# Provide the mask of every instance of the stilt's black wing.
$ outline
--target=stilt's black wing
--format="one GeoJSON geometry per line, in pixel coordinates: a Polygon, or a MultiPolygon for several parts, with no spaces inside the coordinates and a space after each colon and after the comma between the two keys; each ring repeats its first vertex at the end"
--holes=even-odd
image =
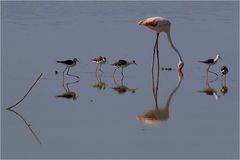
{"type": "Polygon", "coordinates": [[[71,60],[67,60],[63,61],[57,61],[57,63],[62,63],[68,65],[70,65],[74,62],[71,60]]]}
{"type": "Polygon", "coordinates": [[[209,59],[202,61],[197,61],[199,62],[207,64],[211,64],[214,63],[214,59],[209,59]]]}

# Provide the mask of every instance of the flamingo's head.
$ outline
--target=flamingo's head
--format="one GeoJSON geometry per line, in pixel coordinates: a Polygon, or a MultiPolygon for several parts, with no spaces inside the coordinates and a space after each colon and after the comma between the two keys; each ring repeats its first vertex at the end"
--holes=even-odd
{"type": "Polygon", "coordinates": [[[157,23],[158,23],[158,19],[157,18],[159,17],[153,17],[149,18],[138,21],[138,25],[140,25],[150,27],[156,27],[157,23]]]}
{"type": "Polygon", "coordinates": [[[140,20],[139,22],[138,20],[138,25],[143,25],[144,20],[140,20]]]}
{"type": "Polygon", "coordinates": [[[182,71],[182,69],[184,66],[184,62],[183,61],[179,61],[178,66],[178,71],[182,71]]]}

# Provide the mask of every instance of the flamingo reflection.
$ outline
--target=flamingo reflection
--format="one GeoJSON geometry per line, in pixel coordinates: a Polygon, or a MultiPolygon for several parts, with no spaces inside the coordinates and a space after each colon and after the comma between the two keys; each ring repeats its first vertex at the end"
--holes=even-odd
{"type": "MultiPolygon", "coordinates": [[[[176,86],[169,95],[167,99],[166,104],[162,107],[161,108],[158,106],[157,97],[157,92],[156,87],[158,86],[154,86],[155,90],[154,88],[153,92],[155,104],[154,109],[151,110],[143,114],[137,116],[137,119],[144,122],[148,124],[159,124],[163,121],[165,121],[169,119],[169,110],[171,101],[175,93],[176,93],[180,86],[183,79],[183,73],[180,71],[178,71],[178,82],[176,86]]],[[[159,81],[159,79],[156,80],[159,81]]],[[[154,74],[153,77],[154,79],[154,74]]]]}

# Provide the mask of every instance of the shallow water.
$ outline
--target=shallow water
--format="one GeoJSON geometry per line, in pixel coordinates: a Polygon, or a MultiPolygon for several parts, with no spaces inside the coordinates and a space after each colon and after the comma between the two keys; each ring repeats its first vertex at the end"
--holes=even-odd
{"type": "Polygon", "coordinates": [[[71,2],[1,2],[2,17],[1,88],[1,122],[2,126],[1,139],[1,158],[119,158],[238,158],[239,154],[239,60],[239,2],[75,2],[71,2]],[[180,80],[176,72],[177,58],[167,41],[165,34],[160,34],[160,67],[173,67],[172,71],[160,70],[160,76],[158,96],[158,105],[165,117],[155,124],[148,124],[136,118],[154,109],[154,100],[152,90],[151,68],[152,52],[155,39],[155,33],[146,28],[137,25],[137,20],[156,15],[164,16],[172,22],[172,38],[176,46],[182,54],[185,64],[183,71],[184,76],[180,80]],[[212,70],[219,73],[221,65],[226,65],[229,69],[225,84],[221,77],[217,78],[209,73],[208,83],[206,83],[206,66],[196,61],[214,57],[218,52],[223,59],[213,66],[212,70]],[[80,82],[74,77],[65,76],[64,83],[62,77],[64,66],[55,62],[57,60],[71,59],[75,57],[81,61],[76,67],[70,69],[70,73],[80,76],[80,82]],[[124,77],[121,81],[121,72],[117,70],[115,80],[112,76],[114,69],[110,64],[119,59],[136,60],[138,66],[132,65],[124,69],[124,77]],[[27,97],[14,109],[18,114],[4,109],[14,104],[25,94],[40,73],[44,73],[42,77],[27,97]],[[107,56],[108,62],[101,67],[104,73],[96,76],[95,72],[96,66],[89,60],[98,55],[107,56]],[[75,92],[77,100],[55,97],[66,92],[66,90],[75,92]],[[208,87],[214,89],[218,96],[213,96],[198,92],[208,87]],[[125,93],[119,94],[114,88],[125,85],[128,89],[125,93]],[[99,89],[92,86],[98,82],[102,84],[99,89]],[[227,90],[223,94],[220,90],[227,85],[227,90]]]}

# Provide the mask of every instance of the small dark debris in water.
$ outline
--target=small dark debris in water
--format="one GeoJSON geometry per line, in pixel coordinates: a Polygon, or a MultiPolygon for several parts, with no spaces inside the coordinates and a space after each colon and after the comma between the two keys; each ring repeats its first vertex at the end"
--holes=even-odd
{"type": "Polygon", "coordinates": [[[173,69],[170,67],[168,68],[166,69],[170,71],[173,69]]]}
{"type": "Polygon", "coordinates": [[[162,67],[161,69],[163,70],[170,71],[173,69],[170,67],[164,67],[166,68],[162,67]]]}
{"type": "Polygon", "coordinates": [[[59,74],[58,73],[58,71],[55,71],[55,75],[59,74]]]}
{"type": "Polygon", "coordinates": [[[90,102],[93,102],[93,100],[90,100],[90,102]]]}

